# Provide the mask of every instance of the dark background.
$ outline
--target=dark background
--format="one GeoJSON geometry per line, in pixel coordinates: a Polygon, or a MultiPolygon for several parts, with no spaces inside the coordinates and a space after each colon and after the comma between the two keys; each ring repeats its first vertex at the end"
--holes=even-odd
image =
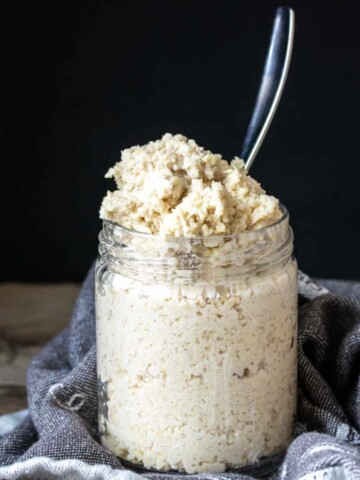
{"type": "MultiPolygon", "coordinates": [[[[1,168],[2,190],[2,241],[1,280],[36,281],[81,280],[97,252],[98,210],[103,195],[115,185],[102,177],[108,168],[118,160],[122,148],[159,138],[164,132],[182,133],[229,159],[239,152],[257,92],[275,8],[280,2],[223,0],[111,1],[91,1],[8,3],[2,6],[2,142],[1,168]]],[[[360,41],[359,36],[360,6],[358,1],[307,1],[289,2],[296,12],[296,31],[293,60],[284,95],[272,126],[251,172],[269,193],[279,197],[289,210],[296,237],[296,253],[301,268],[312,276],[360,279],[359,184],[360,41]]]]}

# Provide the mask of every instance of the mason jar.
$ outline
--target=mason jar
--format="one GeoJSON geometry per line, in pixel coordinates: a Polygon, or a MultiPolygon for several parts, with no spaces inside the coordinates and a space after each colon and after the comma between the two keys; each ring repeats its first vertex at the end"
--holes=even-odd
{"type": "Polygon", "coordinates": [[[96,268],[97,357],[99,396],[99,427],[102,444],[121,459],[134,465],[161,471],[175,470],[188,473],[215,472],[238,469],[251,473],[270,468],[292,439],[294,430],[296,409],[297,336],[297,266],[293,256],[293,236],[287,211],[282,207],[283,217],[271,226],[235,235],[189,238],[163,237],[129,230],[106,220],[100,235],[100,254],[96,268]]]}

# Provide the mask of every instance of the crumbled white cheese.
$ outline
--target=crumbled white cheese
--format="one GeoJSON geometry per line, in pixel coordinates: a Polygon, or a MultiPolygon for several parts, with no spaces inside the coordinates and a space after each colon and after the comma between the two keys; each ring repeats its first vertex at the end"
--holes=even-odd
{"type": "MultiPolygon", "coordinates": [[[[277,234],[259,232],[261,245],[254,245],[253,234],[236,236],[223,244],[221,235],[251,231],[274,223],[282,216],[278,201],[265,193],[257,182],[248,176],[242,160],[235,158],[230,164],[181,135],[166,134],[159,141],[123,150],[122,161],[109,170],[107,177],[114,177],[118,189],[107,194],[101,208],[101,217],[133,230],[170,237],[168,249],[179,255],[158,281],[167,250],[160,245],[164,238],[134,235],[134,245],[130,245],[131,258],[141,257],[140,265],[127,265],[129,258],[108,275],[100,273],[111,269],[104,259],[99,259],[96,292],[98,374],[106,388],[106,404],[100,411],[99,421],[102,443],[116,455],[133,463],[160,470],[174,469],[188,473],[218,472],[256,462],[259,458],[283,451],[292,438],[296,406],[296,371],[297,287],[296,264],[289,256],[272,268],[271,257],[262,252],[262,262],[256,263],[258,252],[268,244],[271,252],[277,245],[277,234]],[[203,243],[184,257],[173,245],[182,236],[188,237],[201,236],[203,243]],[[156,259],[154,273],[145,262],[156,259]],[[190,263],[199,260],[198,270],[190,263]],[[229,261],[222,265],[223,257],[229,261]],[[186,268],[180,264],[186,260],[186,268]]],[[[183,240],[195,245],[200,239],[183,240]]]]}
{"type": "Polygon", "coordinates": [[[109,170],[106,177],[115,179],[118,189],[113,192],[108,192],[103,201],[100,212],[101,218],[111,220],[125,227],[142,232],[174,236],[201,236],[234,234],[249,230],[254,230],[273,223],[281,217],[278,199],[266,194],[259,184],[247,174],[243,161],[236,157],[230,164],[219,155],[206,150],[182,135],[165,134],[161,139],[142,146],[135,146],[122,151],[122,160],[109,170]]]}
{"type": "MultiPolygon", "coordinates": [[[[297,311],[296,266],[292,263],[271,275],[261,276],[245,282],[235,279],[231,282],[220,281],[216,284],[190,285],[156,284],[143,286],[141,282],[118,274],[102,292],[97,288],[97,339],[98,371],[102,381],[107,382],[108,412],[102,443],[118,456],[134,463],[161,470],[175,469],[189,473],[202,472],[217,472],[254,463],[261,457],[278,453],[286,449],[292,438],[296,406],[297,311]]],[[[100,426],[106,420],[100,416],[100,426]]]]}

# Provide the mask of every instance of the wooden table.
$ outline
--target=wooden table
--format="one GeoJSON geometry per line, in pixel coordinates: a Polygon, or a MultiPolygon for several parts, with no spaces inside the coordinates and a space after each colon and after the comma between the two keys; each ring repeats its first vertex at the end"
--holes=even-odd
{"type": "Polygon", "coordinates": [[[41,349],[42,345],[65,327],[68,323],[74,303],[80,288],[78,284],[31,284],[5,283],[0,285],[0,414],[12,412],[26,407],[27,403],[26,399],[25,378],[26,370],[30,360],[41,349]]]}

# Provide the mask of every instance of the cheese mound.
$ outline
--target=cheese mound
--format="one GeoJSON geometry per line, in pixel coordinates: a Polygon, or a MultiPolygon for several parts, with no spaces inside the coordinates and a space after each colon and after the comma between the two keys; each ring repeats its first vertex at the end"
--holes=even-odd
{"type": "Polygon", "coordinates": [[[143,146],[134,146],[123,151],[120,161],[105,174],[107,178],[114,178],[118,189],[112,192],[108,192],[102,203],[100,217],[136,231],[167,236],[186,237],[235,234],[264,227],[277,221],[282,215],[277,199],[266,194],[258,182],[248,175],[243,161],[236,156],[230,164],[218,154],[214,154],[200,146],[193,140],[179,134],[173,135],[167,133],[159,140],[150,142],[143,146]]]}

